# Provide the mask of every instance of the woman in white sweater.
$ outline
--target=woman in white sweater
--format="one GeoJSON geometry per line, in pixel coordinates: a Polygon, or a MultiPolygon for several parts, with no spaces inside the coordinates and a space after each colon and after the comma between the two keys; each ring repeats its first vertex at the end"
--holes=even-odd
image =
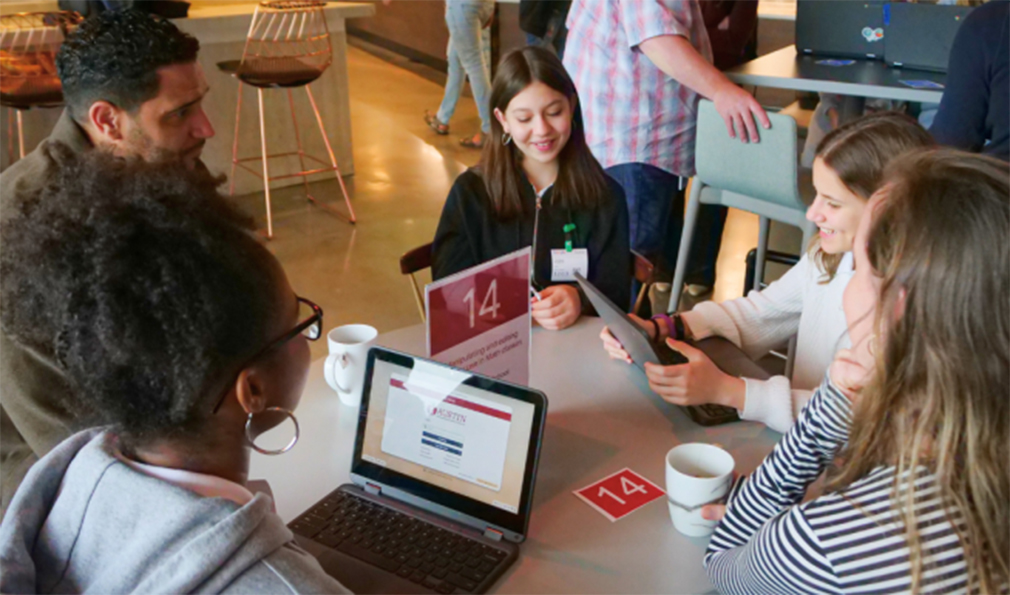
{"type": "MultiPolygon", "coordinates": [[[[721,303],[703,302],[690,311],[669,316],[663,313],[639,322],[656,339],[666,339],[669,345],[687,357],[688,363],[670,366],[645,364],[650,387],[667,401],[679,405],[714,403],[736,408],[743,419],[758,421],[781,433],[788,430],[822,378],[838,349],[849,347],[841,296],[853,272],[851,251],[853,239],[866,203],[881,182],[888,161],[912,149],[934,145],[932,137],[911,118],[890,111],[863,117],[832,131],[819,145],[813,167],[813,180],[817,193],[805,216],[820,228],[808,251],[792,269],[762,291],[751,291],[747,296],[721,303]],[[795,335],[798,341],[792,377],[776,376],[767,380],[739,378],[724,373],[701,352],[682,340],[699,340],[713,335],[727,338],[756,360],[795,335]]],[[[631,362],[627,353],[605,327],[600,336],[610,357],[631,362]]]]}

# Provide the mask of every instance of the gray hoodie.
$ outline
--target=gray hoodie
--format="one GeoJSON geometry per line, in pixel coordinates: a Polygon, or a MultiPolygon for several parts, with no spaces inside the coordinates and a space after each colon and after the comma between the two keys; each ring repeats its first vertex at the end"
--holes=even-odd
{"type": "Polygon", "coordinates": [[[7,593],[190,593],[230,592],[241,593],[347,593],[346,589],[323,571],[316,559],[293,543],[293,535],[272,509],[270,498],[260,493],[244,506],[222,498],[207,498],[135,470],[115,456],[115,436],[95,428],[71,436],[34,465],[17,492],[0,527],[0,592],[7,593]]]}

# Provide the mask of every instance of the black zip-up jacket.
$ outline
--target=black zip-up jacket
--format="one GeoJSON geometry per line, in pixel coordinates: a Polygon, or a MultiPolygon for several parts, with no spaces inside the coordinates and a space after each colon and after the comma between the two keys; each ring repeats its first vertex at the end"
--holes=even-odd
{"type": "MultiPolygon", "coordinates": [[[[626,312],[630,306],[631,276],[628,212],[624,192],[615,180],[607,177],[611,200],[594,210],[574,210],[554,206],[551,188],[542,197],[534,259],[534,282],[540,288],[560,284],[551,282],[551,249],[565,249],[564,225],[574,223],[573,248],[588,248],[589,263],[588,280],[626,312]]],[[[433,278],[437,280],[533,244],[536,192],[524,176],[522,186],[523,216],[509,221],[500,221],[495,214],[482,177],[474,167],[457,177],[445,203],[433,244],[432,267],[433,278]]],[[[583,314],[594,314],[592,306],[580,290],[583,314]]]]}

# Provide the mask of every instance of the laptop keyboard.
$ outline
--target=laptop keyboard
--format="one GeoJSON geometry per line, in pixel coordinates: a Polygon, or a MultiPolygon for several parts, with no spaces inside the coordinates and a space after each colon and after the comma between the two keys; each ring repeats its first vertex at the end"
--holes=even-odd
{"type": "Polygon", "coordinates": [[[344,491],[336,491],[288,525],[295,533],[438,592],[473,591],[507,559],[507,552],[489,546],[481,542],[442,528],[344,491]]]}

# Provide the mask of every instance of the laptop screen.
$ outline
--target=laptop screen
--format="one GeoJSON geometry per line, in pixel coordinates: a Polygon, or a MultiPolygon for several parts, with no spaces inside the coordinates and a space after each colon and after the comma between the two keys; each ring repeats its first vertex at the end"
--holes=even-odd
{"type": "Polygon", "coordinates": [[[521,534],[525,532],[546,403],[542,395],[532,390],[478,376],[440,364],[381,349],[370,351],[352,471],[442,506],[521,534]]]}

